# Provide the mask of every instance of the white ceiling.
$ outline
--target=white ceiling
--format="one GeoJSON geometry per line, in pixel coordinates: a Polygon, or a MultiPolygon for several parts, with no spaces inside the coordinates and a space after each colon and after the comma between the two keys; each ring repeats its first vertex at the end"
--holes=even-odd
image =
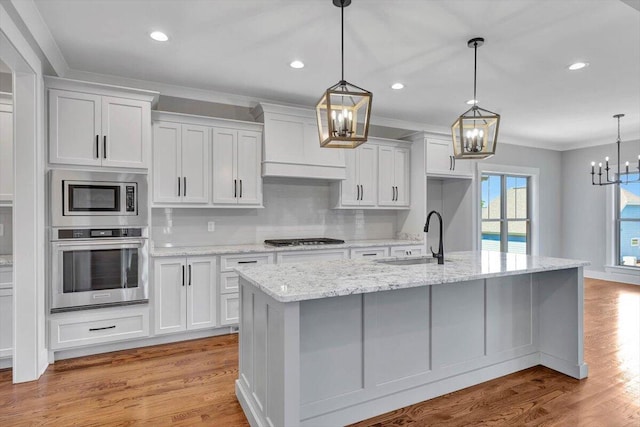
{"type": "MultiPolygon", "coordinates": [[[[373,116],[405,120],[446,128],[468,107],[464,102],[472,97],[473,51],[465,44],[470,37],[484,36],[487,44],[478,50],[478,105],[501,114],[501,141],[562,149],[615,141],[615,113],[626,113],[622,123],[623,139],[640,139],[640,12],[619,0],[355,0],[345,11],[346,80],[373,92],[373,116]],[[590,63],[588,69],[570,73],[566,67],[579,59],[590,63]],[[398,80],[406,85],[405,90],[393,91],[389,86],[398,80]]],[[[127,0],[36,0],[36,5],[71,69],[313,106],[322,92],[340,79],[340,11],[328,0],[127,0]],[[147,37],[151,30],[162,30],[170,36],[170,42],[160,44],[147,37]],[[287,66],[293,58],[303,60],[307,66],[300,71],[287,66]]]]}

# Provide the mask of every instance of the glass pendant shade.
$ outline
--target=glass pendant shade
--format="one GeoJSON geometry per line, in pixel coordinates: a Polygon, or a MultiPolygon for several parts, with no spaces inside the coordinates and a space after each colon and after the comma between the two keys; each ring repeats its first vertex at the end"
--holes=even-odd
{"type": "Polygon", "coordinates": [[[500,115],[481,108],[477,106],[474,106],[459,117],[452,126],[452,133],[454,153],[454,157],[458,159],[483,159],[494,155],[496,147],[500,120],[500,115]]]}
{"type": "Polygon", "coordinates": [[[372,93],[349,83],[345,81],[341,81],[335,85],[327,89],[316,106],[317,120],[320,144],[322,147],[335,148],[355,148],[367,141],[372,100],[372,93]]]}

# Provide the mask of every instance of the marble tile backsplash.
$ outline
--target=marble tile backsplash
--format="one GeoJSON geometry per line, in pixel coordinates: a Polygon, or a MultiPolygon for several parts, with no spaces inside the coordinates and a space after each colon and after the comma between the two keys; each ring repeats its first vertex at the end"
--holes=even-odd
{"type": "Polygon", "coordinates": [[[12,254],[12,208],[4,206],[0,208],[0,222],[3,226],[3,234],[0,238],[0,255],[7,255],[12,254]]]}
{"type": "Polygon", "coordinates": [[[393,211],[341,210],[330,209],[330,194],[331,188],[329,183],[310,180],[295,181],[291,179],[273,180],[263,183],[264,209],[153,209],[151,236],[156,246],[174,245],[183,246],[235,244],[254,244],[272,238],[316,237],[329,237],[347,240],[378,239],[390,239],[396,238],[397,213],[393,211]],[[215,222],[215,231],[207,232],[209,220],[215,222]]]}

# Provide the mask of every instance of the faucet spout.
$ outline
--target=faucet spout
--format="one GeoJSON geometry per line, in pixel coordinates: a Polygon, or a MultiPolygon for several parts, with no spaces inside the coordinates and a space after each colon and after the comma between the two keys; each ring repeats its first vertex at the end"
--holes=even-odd
{"type": "Polygon", "coordinates": [[[439,220],[439,238],[438,253],[434,252],[431,247],[431,250],[433,257],[438,259],[438,264],[442,265],[444,262],[443,236],[443,222],[441,214],[434,210],[434,211],[429,212],[426,221],[424,228],[424,232],[428,234],[431,217],[435,214],[439,220]]]}

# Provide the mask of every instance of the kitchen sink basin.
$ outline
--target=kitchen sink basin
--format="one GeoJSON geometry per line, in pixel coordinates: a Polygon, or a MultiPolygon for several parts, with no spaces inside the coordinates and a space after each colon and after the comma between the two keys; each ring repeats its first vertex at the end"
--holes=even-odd
{"type": "MultiPolygon", "coordinates": [[[[431,257],[415,257],[413,258],[409,258],[389,259],[385,260],[385,259],[376,260],[375,262],[391,265],[408,265],[431,264],[437,264],[437,258],[431,257]]],[[[445,258],[445,263],[448,262],[445,258]]]]}

